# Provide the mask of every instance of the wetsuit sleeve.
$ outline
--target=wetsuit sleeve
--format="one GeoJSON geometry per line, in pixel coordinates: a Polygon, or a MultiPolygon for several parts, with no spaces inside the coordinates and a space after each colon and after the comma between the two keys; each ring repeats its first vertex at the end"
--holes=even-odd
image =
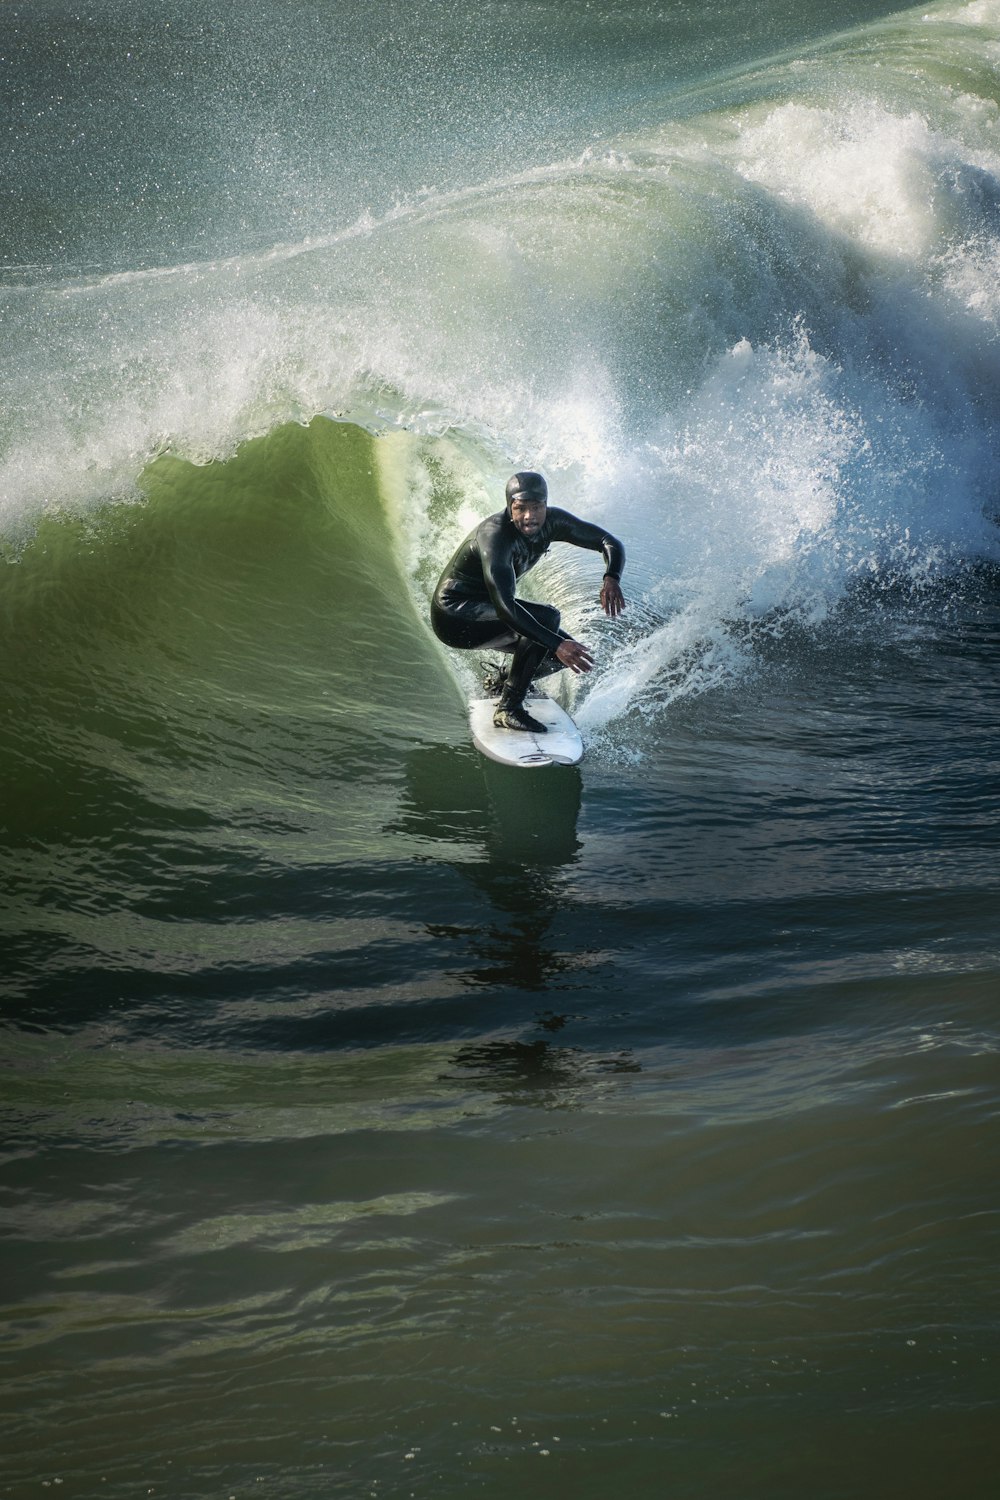
{"type": "Polygon", "coordinates": [[[625,564],[625,551],[622,543],[604,528],[582,520],[561,510],[553,519],[553,539],[566,542],[579,547],[603,553],[605,564],[605,575],[619,581],[625,564]]]}
{"type": "Polygon", "coordinates": [[[516,598],[516,577],[509,549],[495,532],[492,537],[481,539],[480,550],[484,580],[489,597],[500,618],[518,634],[526,637],[554,652],[566,637],[540,624],[529,611],[524,608],[516,598]]]}

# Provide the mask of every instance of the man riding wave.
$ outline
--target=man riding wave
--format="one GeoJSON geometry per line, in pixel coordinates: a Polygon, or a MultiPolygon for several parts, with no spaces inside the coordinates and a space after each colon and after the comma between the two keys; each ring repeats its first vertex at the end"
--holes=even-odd
{"type": "Polygon", "coordinates": [[[482,521],[462,543],[442,573],[431,602],[431,623],[437,637],[450,648],[494,650],[512,654],[509,669],[500,668],[487,688],[500,693],[493,720],[496,727],[540,733],[546,730],[524,707],[524,698],[534,680],[565,668],[579,674],[591,671],[594,659],[588,648],[560,629],[560,613],[552,606],[516,599],[516,582],[544,556],[552,542],[564,542],[603,554],[605,567],[599,599],[608,617],[616,617],[626,606],[619,582],[626,558],[621,542],[603,528],[548,505],[546,480],[534,471],[519,471],[506,483],[506,509],[482,521]]]}

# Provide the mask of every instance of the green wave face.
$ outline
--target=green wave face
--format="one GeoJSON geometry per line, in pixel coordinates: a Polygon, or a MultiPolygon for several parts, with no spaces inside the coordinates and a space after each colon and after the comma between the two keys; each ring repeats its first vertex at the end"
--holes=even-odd
{"type": "Polygon", "coordinates": [[[169,456],[156,460],[143,476],[144,504],[108,509],[85,521],[51,520],[5,574],[1,690],[11,709],[0,726],[0,752],[13,792],[5,817],[8,839],[73,850],[84,881],[88,839],[112,854],[116,837],[138,821],[168,841],[172,830],[226,828],[266,849],[270,822],[277,851],[289,841],[282,821],[299,815],[322,826],[335,790],[338,849],[378,825],[363,809],[368,790],[399,775],[400,757],[413,739],[424,737],[457,692],[414,604],[380,488],[376,440],[356,427],[318,419],[307,427],[290,425],[245,446],[232,460],[199,467],[169,456]],[[356,824],[345,814],[352,799],[357,801],[356,824]]]}

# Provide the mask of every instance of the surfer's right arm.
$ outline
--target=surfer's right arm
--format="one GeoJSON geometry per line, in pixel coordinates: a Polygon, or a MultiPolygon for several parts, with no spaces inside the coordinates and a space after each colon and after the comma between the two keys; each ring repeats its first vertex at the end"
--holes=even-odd
{"type": "Polygon", "coordinates": [[[578,674],[585,673],[592,670],[594,663],[593,655],[588,648],[581,643],[571,638],[565,638],[553,654],[562,664],[578,674]]]}
{"type": "Polygon", "coordinates": [[[563,632],[550,631],[519,603],[516,597],[516,576],[508,547],[504,546],[502,538],[497,541],[497,530],[487,532],[487,538],[480,548],[484,579],[491,600],[499,616],[519,634],[545,646],[565,666],[578,675],[592,670],[594,659],[589,649],[563,632]]]}
{"type": "MultiPolygon", "coordinates": [[[[559,655],[559,649],[568,639],[565,634],[548,629],[523,608],[516,597],[516,577],[509,542],[498,522],[502,518],[492,517],[480,525],[476,535],[486,591],[499,617],[516,633],[544,646],[554,654],[559,655]]],[[[573,667],[578,671],[590,668],[573,667]]],[[[566,666],[571,664],[560,657],[566,666]]]]}

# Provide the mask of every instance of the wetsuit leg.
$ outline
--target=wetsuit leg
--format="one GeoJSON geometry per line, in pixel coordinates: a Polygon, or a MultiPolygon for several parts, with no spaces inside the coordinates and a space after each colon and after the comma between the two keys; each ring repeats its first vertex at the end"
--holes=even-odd
{"type": "Polygon", "coordinates": [[[521,638],[502,622],[488,601],[468,600],[456,608],[447,610],[433,603],[431,613],[431,621],[436,637],[452,649],[493,649],[508,652],[513,651],[521,638]]]}
{"type": "MultiPolygon", "coordinates": [[[[558,662],[548,648],[525,637],[520,637],[514,651],[510,669],[501,699],[504,706],[521,705],[533,680],[562,669],[562,664],[558,662]]],[[[554,607],[523,600],[524,608],[531,612],[537,621],[548,629],[556,631],[565,639],[569,638],[560,628],[560,613],[554,607]]]]}
{"type": "MultiPolygon", "coordinates": [[[[444,609],[434,601],[431,612],[432,626],[438,638],[452,649],[496,650],[513,655],[502,694],[503,702],[521,705],[533,679],[561,670],[561,665],[547,647],[512,631],[502,622],[488,601],[467,600],[455,608],[444,609]]],[[[554,607],[532,601],[522,601],[524,607],[542,625],[569,640],[568,634],[560,629],[560,613],[554,607]]]]}

